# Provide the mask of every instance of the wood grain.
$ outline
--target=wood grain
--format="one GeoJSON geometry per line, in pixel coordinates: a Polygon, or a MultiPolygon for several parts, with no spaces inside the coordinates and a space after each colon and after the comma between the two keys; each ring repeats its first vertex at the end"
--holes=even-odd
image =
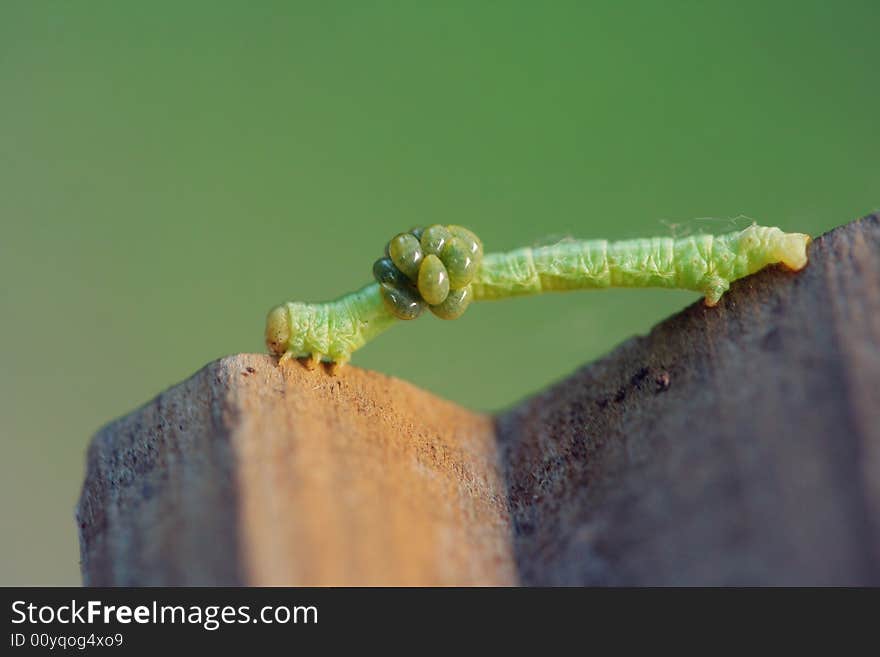
{"type": "Polygon", "coordinates": [[[94,440],[88,456],[88,475],[79,508],[84,580],[91,585],[143,584],[368,585],[510,584],[515,581],[507,506],[491,418],[458,407],[400,380],[351,367],[334,378],[321,369],[310,372],[295,362],[281,369],[269,355],[246,354],[220,359],[141,409],[101,430],[94,440]]]}
{"type": "Polygon", "coordinates": [[[715,309],[696,304],[498,418],[473,413],[393,378],[349,366],[338,378],[297,365],[280,368],[268,356],[243,354],[219,360],[138,410],[100,430],[92,442],[78,511],[84,582],[91,585],[160,584],[424,585],[591,584],[880,584],[880,219],[874,215],[831,232],[811,245],[809,267],[798,275],[774,268],[737,282],[715,309]]]}
{"type": "Polygon", "coordinates": [[[874,215],[817,239],[810,248],[811,265],[797,275],[774,268],[737,282],[715,309],[696,304],[681,313],[498,419],[513,519],[518,571],[524,584],[880,584],[880,219],[874,215]]]}

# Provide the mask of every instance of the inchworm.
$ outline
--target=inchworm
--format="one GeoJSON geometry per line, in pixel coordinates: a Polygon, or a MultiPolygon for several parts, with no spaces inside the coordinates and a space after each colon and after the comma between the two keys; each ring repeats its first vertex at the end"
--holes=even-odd
{"type": "Polygon", "coordinates": [[[611,242],[604,240],[569,241],[549,246],[519,249],[506,253],[482,254],[482,244],[471,232],[458,226],[434,226],[395,236],[386,249],[386,257],[376,261],[373,272],[377,281],[334,301],[323,303],[288,302],[272,309],[267,317],[266,344],[270,352],[281,357],[281,363],[292,358],[307,358],[307,365],[313,366],[323,359],[338,367],[351,359],[351,354],[401,319],[414,319],[426,305],[439,317],[451,320],[461,315],[471,301],[493,300],[552,291],[617,287],[658,287],[691,290],[704,294],[706,306],[715,306],[732,282],[779,262],[795,272],[806,266],[809,235],[754,225],[743,230],[719,236],[698,235],[677,239],[662,237],[611,242]]]}

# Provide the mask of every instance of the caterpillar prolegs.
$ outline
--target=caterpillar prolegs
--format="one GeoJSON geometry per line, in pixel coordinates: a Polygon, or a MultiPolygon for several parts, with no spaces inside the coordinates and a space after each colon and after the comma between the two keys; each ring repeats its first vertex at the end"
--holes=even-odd
{"type": "Polygon", "coordinates": [[[808,234],[786,233],[777,228],[753,225],[740,231],[718,236],[705,234],[676,239],[663,237],[610,242],[605,240],[566,241],[555,245],[484,254],[480,240],[469,230],[456,226],[432,226],[397,235],[387,244],[385,256],[374,263],[373,272],[376,282],[328,303],[284,303],[270,310],[266,326],[266,344],[271,353],[280,356],[282,362],[292,358],[307,358],[307,365],[313,366],[322,360],[341,365],[350,360],[352,353],[398,321],[417,318],[426,307],[443,320],[460,317],[471,302],[567,290],[618,287],[656,287],[685,289],[702,293],[708,306],[716,305],[731,283],[776,262],[796,271],[807,265],[808,234]]]}

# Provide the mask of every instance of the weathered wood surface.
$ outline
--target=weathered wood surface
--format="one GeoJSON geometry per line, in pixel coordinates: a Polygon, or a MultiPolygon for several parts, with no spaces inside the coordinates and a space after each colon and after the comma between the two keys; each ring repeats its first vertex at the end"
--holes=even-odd
{"type": "Polygon", "coordinates": [[[369,585],[402,584],[510,584],[516,582],[505,492],[491,418],[462,409],[400,380],[351,367],[334,377],[319,369],[311,372],[295,362],[281,368],[267,355],[242,354],[217,361],[139,410],[100,431],[89,450],[88,473],[78,511],[85,583],[93,585],[140,584],[369,585]]]}
{"type": "Polygon", "coordinates": [[[649,335],[628,341],[608,356],[500,418],[499,433],[514,524],[514,540],[519,575],[526,584],[880,584],[880,219],[874,216],[833,231],[810,245],[810,265],[797,275],[774,268],[737,282],[715,309],[696,304],[654,328],[649,335]]]}
{"type": "Polygon", "coordinates": [[[813,242],[809,267],[798,275],[772,268],[737,283],[715,309],[696,304],[493,421],[384,375],[349,368],[336,378],[295,365],[281,369],[265,355],[237,355],[216,362],[137,411],[105,427],[93,440],[78,513],[85,583],[99,584],[880,584],[880,219],[875,216],[844,226],[813,242]]]}

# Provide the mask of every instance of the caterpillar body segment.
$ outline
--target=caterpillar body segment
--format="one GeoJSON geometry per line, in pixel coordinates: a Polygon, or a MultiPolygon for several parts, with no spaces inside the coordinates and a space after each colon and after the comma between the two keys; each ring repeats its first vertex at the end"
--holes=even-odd
{"type": "Polygon", "coordinates": [[[295,358],[307,358],[306,366],[312,368],[322,361],[342,366],[349,361],[353,352],[396,323],[397,319],[385,309],[380,293],[378,284],[372,283],[357,291],[330,302],[316,303],[286,302],[272,309],[267,317],[266,332],[266,343],[270,352],[281,357],[282,362],[295,358]]]}
{"type": "Polygon", "coordinates": [[[751,226],[745,230],[720,236],[700,235],[677,239],[663,237],[610,242],[606,240],[572,241],[545,247],[520,249],[507,253],[487,254],[473,284],[474,300],[487,300],[557,291],[619,287],[654,287],[692,290],[704,294],[707,305],[715,305],[733,281],[753,273],[770,264],[781,262],[793,270],[801,269],[807,262],[806,247],[811,238],[803,234],[787,234],[776,228],[751,226]]]}
{"type": "Polygon", "coordinates": [[[426,306],[440,319],[455,319],[463,314],[471,302],[567,290],[618,287],[654,287],[693,290],[704,295],[706,305],[714,307],[733,282],[776,262],[796,271],[806,266],[809,235],[754,225],[743,230],[718,236],[698,235],[677,239],[662,237],[611,242],[604,240],[570,241],[544,247],[519,249],[511,252],[483,254],[482,242],[472,233],[460,226],[433,226],[397,235],[386,248],[386,256],[374,262],[373,273],[377,281],[334,301],[323,303],[287,302],[272,309],[267,318],[265,338],[269,351],[283,361],[304,357],[309,368],[323,361],[332,363],[334,369],[348,362],[355,351],[400,320],[414,320],[426,306]]]}

